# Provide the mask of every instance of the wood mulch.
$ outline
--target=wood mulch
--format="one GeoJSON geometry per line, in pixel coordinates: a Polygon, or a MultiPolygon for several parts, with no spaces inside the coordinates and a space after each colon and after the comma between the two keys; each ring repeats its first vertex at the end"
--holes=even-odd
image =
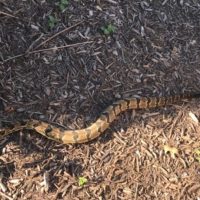
{"type": "MultiPolygon", "coordinates": [[[[0,0],[0,129],[3,121],[17,122],[22,119],[34,118],[61,125],[68,129],[79,129],[87,126],[93,122],[105,108],[117,99],[133,96],[159,96],[189,92],[200,92],[200,34],[200,5],[198,1],[182,0],[143,1],[135,0],[93,0],[88,1],[78,0],[49,1],[0,0]]],[[[200,111],[199,98],[191,101],[185,101],[169,107],[150,110],[130,111],[121,114],[113,124],[98,138],[86,144],[72,145],[63,145],[47,139],[38,134],[28,131],[24,131],[1,138],[0,143],[0,199],[10,200],[19,199],[117,199],[129,200],[152,199],[200,199],[200,139],[200,128],[199,123],[200,111]],[[84,184],[80,184],[81,177],[87,180],[84,184]]]]}

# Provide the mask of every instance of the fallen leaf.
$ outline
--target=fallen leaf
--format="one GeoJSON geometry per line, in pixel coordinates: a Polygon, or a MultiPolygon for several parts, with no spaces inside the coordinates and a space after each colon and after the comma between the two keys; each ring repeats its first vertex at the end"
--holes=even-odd
{"type": "Polygon", "coordinates": [[[172,158],[175,159],[176,157],[174,156],[178,154],[178,149],[174,147],[171,147],[167,145],[164,145],[163,149],[164,148],[165,155],[166,154],[169,152],[170,153],[172,158]]]}

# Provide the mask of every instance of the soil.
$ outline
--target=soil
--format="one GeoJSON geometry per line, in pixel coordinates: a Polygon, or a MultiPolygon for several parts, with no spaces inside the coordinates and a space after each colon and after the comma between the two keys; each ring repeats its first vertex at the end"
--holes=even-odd
{"type": "MultiPolygon", "coordinates": [[[[3,121],[14,122],[24,119],[35,118],[63,126],[67,129],[78,129],[86,127],[93,122],[106,107],[116,100],[136,96],[164,96],[178,94],[186,92],[200,92],[200,45],[200,5],[197,0],[165,0],[161,1],[117,0],[60,0],[55,1],[45,0],[40,1],[36,0],[0,0],[0,127],[3,121]]],[[[125,200],[162,199],[200,199],[200,149],[200,129],[199,122],[200,110],[199,99],[193,99],[164,108],[136,111],[127,111],[121,114],[105,133],[89,143],[74,145],[64,145],[47,139],[36,133],[29,131],[23,131],[0,138],[0,199],[96,199],[121,199],[125,200]],[[86,178],[85,183],[81,184],[82,178],[86,178]]]]}

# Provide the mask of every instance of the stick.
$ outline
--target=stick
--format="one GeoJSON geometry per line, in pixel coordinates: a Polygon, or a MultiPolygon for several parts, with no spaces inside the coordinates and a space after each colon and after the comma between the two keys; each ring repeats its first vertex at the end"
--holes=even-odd
{"type": "Polygon", "coordinates": [[[37,53],[45,51],[58,50],[60,49],[72,47],[85,44],[89,44],[93,42],[94,41],[86,41],[86,42],[71,44],[72,45],[67,45],[56,47],[49,48],[45,49],[41,49],[32,51],[27,54],[25,53],[14,56],[3,61],[3,63],[4,63],[8,61],[12,60],[16,58],[22,57],[26,55],[37,53]]]}
{"type": "Polygon", "coordinates": [[[36,50],[38,48],[49,41],[61,34],[67,31],[68,31],[73,28],[77,26],[82,23],[84,22],[82,21],[80,22],[79,22],[75,24],[70,27],[68,27],[61,31],[52,36],[44,41],[35,48],[36,50]]]}

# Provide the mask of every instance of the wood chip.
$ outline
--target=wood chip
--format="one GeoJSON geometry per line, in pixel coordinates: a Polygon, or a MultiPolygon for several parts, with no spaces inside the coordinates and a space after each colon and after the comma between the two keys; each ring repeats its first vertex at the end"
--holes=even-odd
{"type": "Polygon", "coordinates": [[[189,115],[193,122],[195,122],[197,125],[199,123],[199,119],[197,117],[194,113],[190,111],[189,114],[189,115]]]}

